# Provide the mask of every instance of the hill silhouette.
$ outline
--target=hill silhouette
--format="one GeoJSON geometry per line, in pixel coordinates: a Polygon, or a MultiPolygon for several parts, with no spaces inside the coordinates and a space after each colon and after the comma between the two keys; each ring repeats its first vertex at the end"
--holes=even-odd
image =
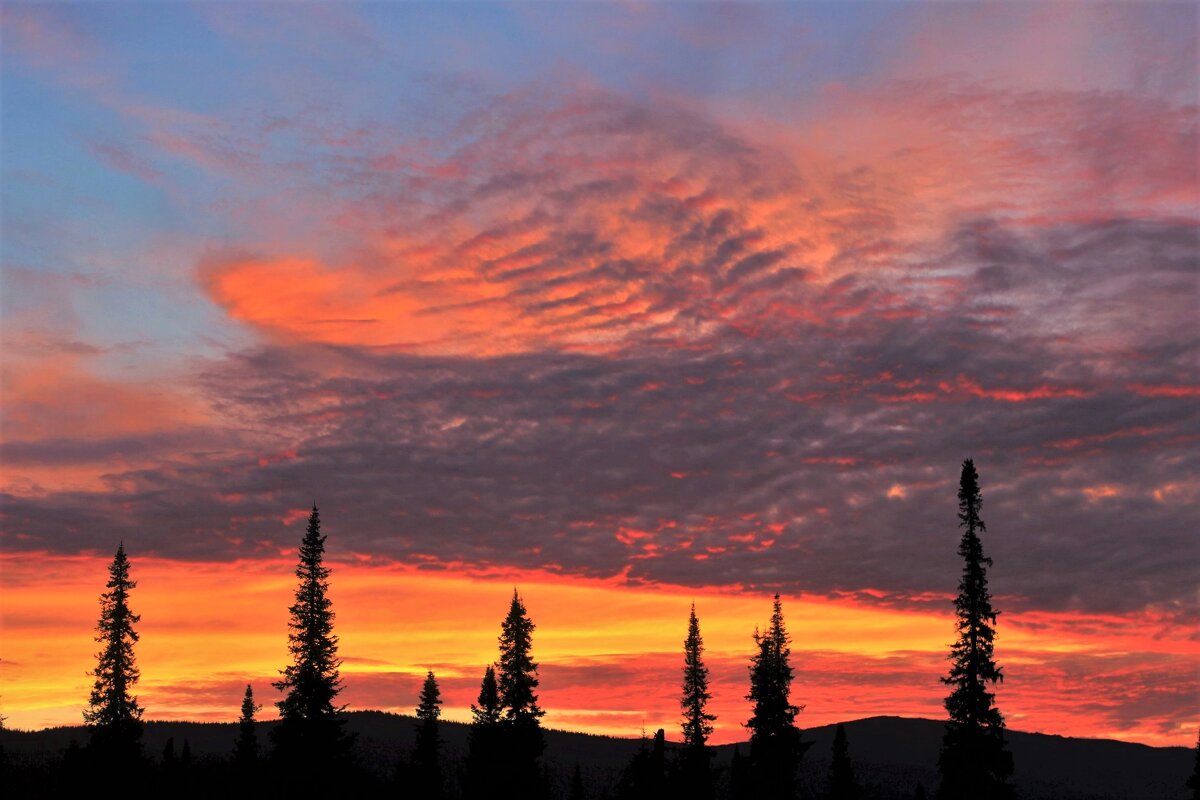
{"type": "MultiPolygon", "coordinates": [[[[1187,795],[1184,783],[1192,768],[1193,750],[1182,747],[1154,747],[1126,742],[1008,731],[1009,742],[1017,767],[1013,779],[1023,800],[1183,800],[1187,795]]],[[[856,770],[867,787],[867,797],[880,800],[908,800],[919,782],[929,790],[937,786],[936,764],[944,723],[934,720],[885,716],[844,722],[856,770]]],[[[638,738],[623,738],[547,729],[546,761],[557,775],[568,776],[577,763],[590,784],[610,785],[643,744],[638,738]]],[[[384,775],[393,769],[400,754],[413,748],[416,721],[411,716],[375,711],[347,712],[347,730],[357,734],[357,750],[365,764],[384,775]]],[[[196,759],[226,757],[232,750],[237,724],[153,721],[146,723],[145,752],[157,757],[170,737],[179,746],[186,738],[196,759]]],[[[12,756],[33,761],[57,758],[73,739],[84,744],[88,736],[82,725],[33,731],[0,730],[0,743],[12,756]]],[[[828,769],[834,725],[805,729],[804,740],[814,742],[801,766],[800,779],[810,797],[821,793],[828,769]]],[[[439,723],[450,763],[456,767],[466,749],[467,724],[445,721],[439,723]]],[[[717,765],[727,767],[732,754],[732,744],[715,747],[717,765]]],[[[262,725],[263,738],[274,723],[265,721],[262,725]]]]}

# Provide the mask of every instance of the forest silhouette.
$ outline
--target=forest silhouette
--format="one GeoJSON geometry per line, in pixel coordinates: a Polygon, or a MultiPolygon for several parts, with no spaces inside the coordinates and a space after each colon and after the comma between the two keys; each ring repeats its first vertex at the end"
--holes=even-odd
{"type": "MultiPolygon", "coordinates": [[[[450,758],[440,730],[443,701],[435,673],[427,671],[416,708],[414,746],[395,755],[396,769],[386,775],[364,763],[338,698],[343,688],[323,535],[319,510],[314,503],[298,553],[297,580],[287,633],[290,660],[275,683],[279,720],[263,740],[253,685],[246,684],[234,743],[226,758],[194,759],[188,740],[168,739],[161,753],[149,753],[143,745],[144,711],[134,690],[140,677],[135,655],[140,617],[132,611],[132,592],[137,586],[123,542],[117,545],[100,606],[95,638],[99,645],[85,717],[86,743],[71,742],[51,771],[24,764],[0,748],[0,784],[26,796],[82,796],[94,794],[99,779],[125,796],[198,797],[407,797],[434,800],[520,800],[681,798],[705,800],[869,800],[869,788],[855,772],[852,744],[840,723],[833,736],[828,775],[817,790],[799,785],[796,772],[813,743],[805,739],[796,719],[805,707],[793,701],[791,647],[781,596],[775,594],[766,628],[752,631],[754,647],[748,663],[748,741],[734,746],[731,761],[718,766],[709,740],[716,717],[707,710],[711,699],[700,620],[694,603],[687,620],[680,688],[680,743],[668,743],[663,728],[646,738],[616,778],[584,773],[577,762],[566,776],[543,761],[547,743],[538,696],[539,672],[534,656],[534,624],[516,588],[501,626],[496,662],[485,666],[470,722],[464,758],[450,758]]],[[[914,786],[909,797],[945,800],[1004,800],[1014,797],[1014,762],[993,688],[1005,678],[992,653],[998,616],[988,586],[981,490],[973,460],[962,463],[958,494],[961,570],[955,602],[955,640],[950,649],[944,726],[934,787],[914,786]]],[[[1200,800],[1200,740],[1193,775],[1186,781],[1192,798],[1200,800]]]]}

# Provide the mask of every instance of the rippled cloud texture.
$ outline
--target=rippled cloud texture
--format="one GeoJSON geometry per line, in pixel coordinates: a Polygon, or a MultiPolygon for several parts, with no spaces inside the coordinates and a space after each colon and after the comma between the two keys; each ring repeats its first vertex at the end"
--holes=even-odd
{"type": "MultiPolygon", "coordinates": [[[[6,553],[106,554],[122,536],[129,550],[187,564],[275,558],[293,551],[304,509],[317,497],[338,558],[466,572],[499,569],[637,585],[809,596],[922,613],[945,613],[957,570],[954,491],[960,459],[974,456],[981,472],[998,604],[1027,622],[1105,619],[1101,640],[1124,624],[1195,631],[1200,519],[1198,329],[1200,253],[1195,7],[1183,5],[741,6],[308,6],[287,11],[225,5],[137,8],[8,4],[4,7],[3,530],[6,553]]],[[[1172,649],[1059,658],[1042,675],[1143,676],[1104,723],[1147,739],[1191,742],[1197,709],[1167,709],[1146,676],[1175,673],[1195,701],[1195,633],[1172,649]]],[[[922,655],[893,670],[941,669],[922,655]]],[[[1029,718],[1062,700],[1031,697],[1029,718]]]]}

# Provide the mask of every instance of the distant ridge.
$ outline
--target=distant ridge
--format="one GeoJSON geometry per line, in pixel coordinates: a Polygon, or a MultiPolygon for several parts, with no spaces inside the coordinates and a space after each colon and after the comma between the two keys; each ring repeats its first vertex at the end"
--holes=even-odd
{"type": "MultiPolygon", "coordinates": [[[[1193,751],[1185,747],[1153,747],[1136,743],[1009,731],[1009,740],[1016,764],[1014,778],[1021,800],[1182,800],[1188,797],[1184,784],[1192,769],[1193,751]]],[[[918,782],[931,791],[937,784],[936,761],[943,728],[941,720],[881,716],[844,722],[855,764],[872,800],[909,800],[918,782]]],[[[578,763],[585,772],[599,779],[614,778],[642,744],[639,740],[548,729],[546,760],[568,770],[578,763]]],[[[378,711],[347,712],[349,730],[356,732],[363,760],[380,770],[389,770],[399,754],[413,745],[414,718],[378,711]]],[[[187,738],[196,757],[226,756],[232,750],[237,724],[151,721],[146,724],[145,752],[156,757],[170,736],[178,744],[187,738]]],[[[67,747],[72,739],[86,743],[86,732],[81,725],[29,732],[0,730],[0,743],[12,754],[30,758],[51,758],[67,747]]],[[[819,796],[827,771],[834,725],[805,729],[804,739],[815,743],[804,760],[799,776],[810,797],[819,796]]],[[[467,725],[444,721],[441,732],[452,758],[465,749],[467,725]]],[[[734,745],[716,747],[718,766],[729,762],[734,745]]],[[[263,722],[263,737],[273,723],[263,722]]]]}

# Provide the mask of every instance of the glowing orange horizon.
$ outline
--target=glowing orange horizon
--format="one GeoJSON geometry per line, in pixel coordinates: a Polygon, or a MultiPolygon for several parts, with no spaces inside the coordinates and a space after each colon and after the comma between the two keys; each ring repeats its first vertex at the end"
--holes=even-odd
{"type": "MultiPolygon", "coordinates": [[[[661,727],[677,736],[679,680],[688,606],[696,601],[712,680],[716,744],[744,739],[746,676],[752,631],[769,617],[769,598],[728,587],[630,586],[621,579],[580,579],[547,572],[373,565],[352,558],[334,565],[330,594],[336,611],[345,683],[342,699],[352,707],[411,713],[425,669],[433,669],[443,686],[446,718],[466,722],[484,666],[496,658],[496,638],[511,589],[518,587],[535,622],[534,653],[541,667],[541,698],[548,726],[628,737],[661,727]]],[[[218,563],[142,558],[132,555],[133,609],[142,615],[137,656],[143,676],[137,691],[149,719],[235,720],[244,684],[252,683],[269,719],[276,694],[269,684],[286,661],[285,625],[294,582],[291,558],[218,563]]],[[[1085,707],[1062,688],[1121,678],[1134,690],[1140,680],[1172,667],[1185,674],[1200,648],[1185,636],[1148,635],[1163,624],[1146,616],[1109,616],[1035,612],[1003,615],[997,653],[1009,680],[998,689],[999,704],[1012,728],[1068,735],[1125,739],[1156,745],[1189,745],[1199,720],[1184,711],[1119,727],[1100,707],[1085,707]]],[[[806,707],[798,721],[802,728],[882,714],[941,718],[945,656],[953,621],[950,604],[901,609],[803,595],[783,599],[793,643],[794,701],[806,707]]],[[[107,557],[7,554],[0,558],[5,586],[2,708],[10,726],[26,729],[80,723],[96,647],[91,639],[107,557]]]]}

